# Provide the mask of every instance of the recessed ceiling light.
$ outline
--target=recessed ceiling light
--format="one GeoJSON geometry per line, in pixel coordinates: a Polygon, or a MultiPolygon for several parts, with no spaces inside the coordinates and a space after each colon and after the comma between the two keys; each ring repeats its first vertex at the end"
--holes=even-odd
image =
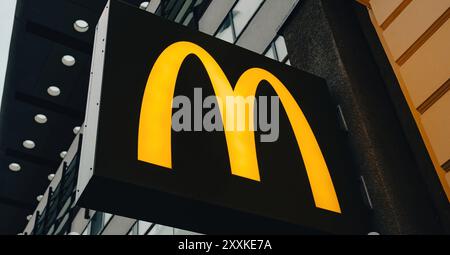
{"type": "Polygon", "coordinates": [[[35,115],[34,119],[37,123],[42,124],[46,123],[47,122],[47,118],[46,115],[42,114],[39,114],[35,115]]]}
{"type": "Polygon", "coordinates": [[[48,176],[48,180],[51,181],[52,181],[55,176],[55,174],[49,174],[48,176]]]}
{"type": "Polygon", "coordinates": [[[28,215],[26,218],[29,222],[30,219],[31,221],[32,215],[28,215]]]}
{"type": "Polygon", "coordinates": [[[66,55],[62,57],[62,63],[66,66],[70,67],[74,65],[76,61],[74,57],[70,55],[66,55]]]}
{"type": "Polygon", "coordinates": [[[148,6],[149,2],[147,1],[145,1],[141,3],[139,7],[141,9],[146,10],[148,6]]]}
{"type": "Polygon", "coordinates": [[[16,163],[12,163],[10,164],[9,165],[9,169],[12,171],[17,172],[21,170],[21,168],[20,164],[16,163]]]}
{"type": "Polygon", "coordinates": [[[84,20],[79,19],[81,20],[76,20],[74,23],[74,29],[78,32],[82,33],[87,32],[89,28],[89,24],[84,20]]]}
{"type": "Polygon", "coordinates": [[[77,126],[73,128],[73,132],[75,135],[79,133],[80,129],[80,126],[77,126]]]}
{"type": "Polygon", "coordinates": [[[50,86],[49,88],[48,86],[47,92],[50,96],[54,96],[55,97],[60,95],[60,89],[58,87],[54,86],[50,86]]]}
{"type": "Polygon", "coordinates": [[[30,140],[26,140],[24,141],[23,142],[23,146],[27,149],[31,149],[35,148],[35,144],[34,141],[30,140]]]}
{"type": "Polygon", "coordinates": [[[40,201],[43,199],[43,195],[39,195],[36,197],[37,201],[41,202],[40,201]]]}
{"type": "Polygon", "coordinates": [[[66,157],[67,151],[63,151],[60,153],[60,157],[64,159],[65,155],[66,157]]]}

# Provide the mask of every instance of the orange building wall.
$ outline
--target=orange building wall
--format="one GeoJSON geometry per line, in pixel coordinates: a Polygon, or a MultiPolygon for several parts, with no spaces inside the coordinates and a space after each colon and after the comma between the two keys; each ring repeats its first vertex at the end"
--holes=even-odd
{"type": "Polygon", "coordinates": [[[406,99],[413,114],[443,187],[450,202],[450,69],[450,0],[357,0],[361,3],[366,5],[376,30],[398,79],[406,99]]]}

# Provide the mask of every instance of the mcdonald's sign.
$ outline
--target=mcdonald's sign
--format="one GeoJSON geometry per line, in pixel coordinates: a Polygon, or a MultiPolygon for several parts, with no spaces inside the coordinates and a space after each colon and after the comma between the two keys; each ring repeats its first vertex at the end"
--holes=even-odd
{"type": "MultiPolygon", "coordinates": [[[[102,79],[100,84],[91,83],[91,91],[97,86],[102,88],[99,102],[89,97],[88,111],[98,109],[98,115],[95,140],[95,159],[92,163],[91,177],[80,198],[81,206],[202,233],[365,233],[367,222],[358,183],[347,149],[344,132],[339,129],[336,107],[330,97],[325,81],[313,75],[279,63],[249,51],[144,12],[113,0],[108,12],[105,55],[102,64],[102,79]],[[231,130],[224,124],[224,132],[173,132],[172,127],[172,99],[180,94],[192,99],[194,87],[201,87],[206,94],[225,100],[226,96],[278,96],[281,102],[278,139],[270,143],[262,143],[254,139],[265,131],[231,130]],[[131,28],[145,23],[149,30],[143,33],[131,28]]],[[[219,107],[221,119],[226,120],[226,105],[219,107]]],[[[254,112],[250,106],[243,115],[250,115],[254,112]]]]}
{"type": "MultiPolygon", "coordinates": [[[[234,91],[221,68],[210,54],[196,44],[189,42],[177,42],[165,49],[156,61],[150,73],[142,101],[138,139],[138,159],[150,163],[172,169],[171,154],[171,132],[172,100],[179,69],[188,55],[194,55],[203,63],[216,93],[224,102],[226,96],[251,96],[255,94],[258,85],[264,80],[271,84],[276,93],[285,107],[288,118],[291,123],[306,168],[316,206],[334,212],[341,213],[339,202],[325,161],[312,131],[302,111],[291,94],[278,78],[266,70],[259,68],[251,68],[241,75],[235,87],[234,91]],[[155,123],[155,118],[160,121],[155,123]]],[[[255,145],[254,135],[252,131],[224,130],[227,143],[232,173],[239,176],[260,181],[255,145]]],[[[244,117],[247,114],[239,114],[244,117]]],[[[250,112],[254,111],[246,109],[250,112]]]]}

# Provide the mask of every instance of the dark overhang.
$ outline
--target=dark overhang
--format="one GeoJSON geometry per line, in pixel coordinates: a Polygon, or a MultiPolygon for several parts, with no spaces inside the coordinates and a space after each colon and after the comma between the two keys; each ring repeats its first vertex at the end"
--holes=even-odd
{"type": "MultiPolygon", "coordinates": [[[[37,204],[36,196],[44,192],[49,183],[48,175],[55,172],[61,161],[60,152],[67,150],[75,136],[73,128],[82,124],[84,118],[93,40],[96,25],[101,12],[106,4],[106,0],[18,0],[15,17],[0,117],[0,233],[13,234],[20,232],[26,224],[26,216],[32,213],[37,204]],[[74,28],[74,22],[80,18],[89,24],[88,32],[77,32],[74,28]],[[61,58],[66,55],[72,55],[76,61],[75,65],[69,67],[62,64],[61,58]],[[57,86],[60,90],[60,96],[50,96],[46,90],[51,86],[57,86]],[[47,118],[46,124],[39,124],[34,120],[35,114],[44,114],[47,118]],[[9,164],[14,162],[20,164],[21,171],[15,172],[9,170],[9,164]],[[34,149],[26,149],[23,145],[24,140],[32,140],[35,144],[34,149]]],[[[131,4],[139,7],[141,0],[125,0],[131,4]]]]}

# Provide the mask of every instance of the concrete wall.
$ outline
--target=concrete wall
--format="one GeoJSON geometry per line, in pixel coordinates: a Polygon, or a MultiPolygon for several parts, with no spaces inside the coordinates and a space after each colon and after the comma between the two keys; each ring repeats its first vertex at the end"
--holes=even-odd
{"type": "Polygon", "coordinates": [[[283,31],[292,65],[300,69],[313,73],[326,79],[333,97],[341,106],[349,128],[348,140],[353,158],[359,174],[364,177],[373,205],[371,220],[373,230],[385,234],[443,233],[448,225],[448,208],[441,211],[436,209],[436,201],[429,192],[429,187],[423,176],[423,172],[430,169],[420,167],[416,156],[412,151],[396,109],[398,102],[392,99],[386,83],[380,73],[380,68],[376,62],[354,11],[355,1],[304,0],[288,20],[283,31]]]}

